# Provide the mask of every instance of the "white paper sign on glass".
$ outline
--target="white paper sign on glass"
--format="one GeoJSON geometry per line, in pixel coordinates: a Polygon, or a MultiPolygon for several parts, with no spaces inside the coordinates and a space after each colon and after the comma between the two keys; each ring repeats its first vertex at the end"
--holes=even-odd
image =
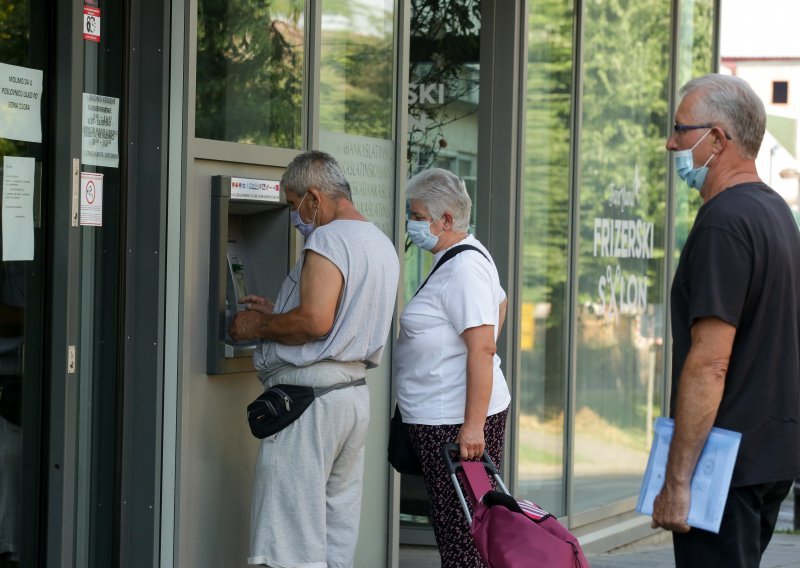
{"type": "MultiPolygon", "coordinates": [[[[741,433],[713,427],[698,460],[691,482],[691,500],[688,521],[690,526],[718,533],[724,510],[741,439],[741,433]]],[[[664,482],[670,443],[674,430],[674,420],[660,416],[655,422],[655,430],[654,439],[636,508],[637,513],[652,515],[654,500],[660,492],[664,482]]]]}
{"type": "Polygon", "coordinates": [[[81,172],[80,211],[80,225],[87,226],[102,226],[103,181],[103,174],[85,172],[81,172]]]}
{"type": "Polygon", "coordinates": [[[3,156],[2,191],[2,261],[23,261],[34,260],[34,231],[33,208],[35,165],[35,158],[21,157],[3,156]]]}
{"type": "Polygon", "coordinates": [[[42,141],[41,120],[41,103],[43,74],[41,70],[0,63],[0,138],[39,143],[42,141]]]}
{"type": "Polygon", "coordinates": [[[118,139],[119,99],[90,93],[83,93],[81,162],[85,165],[103,166],[117,168],[119,161],[118,139]]]}

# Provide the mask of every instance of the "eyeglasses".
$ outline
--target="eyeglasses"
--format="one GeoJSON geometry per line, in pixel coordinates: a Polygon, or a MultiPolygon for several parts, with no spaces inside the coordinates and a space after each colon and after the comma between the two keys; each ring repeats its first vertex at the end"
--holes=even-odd
{"type": "MultiPolygon", "coordinates": [[[[688,131],[700,129],[708,129],[713,128],[716,126],[710,123],[695,125],[688,125],[682,124],[675,122],[673,128],[675,133],[682,133],[688,131]]],[[[732,140],[732,138],[723,128],[722,130],[725,136],[728,140],[732,140]]]]}

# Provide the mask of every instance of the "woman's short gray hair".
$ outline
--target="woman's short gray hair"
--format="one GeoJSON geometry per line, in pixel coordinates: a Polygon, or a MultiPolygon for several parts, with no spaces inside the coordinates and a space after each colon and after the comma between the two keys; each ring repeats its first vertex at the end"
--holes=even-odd
{"type": "Polygon", "coordinates": [[[463,181],[450,171],[439,168],[432,168],[419,173],[410,179],[406,187],[407,198],[417,200],[427,209],[433,220],[439,220],[443,218],[445,212],[449,212],[453,218],[453,230],[460,231],[466,231],[469,227],[472,203],[463,181]]]}
{"type": "Polygon", "coordinates": [[[281,179],[281,188],[285,191],[290,191],[300,197],[304,196],[310,187],[314,187],[332,198],[342,197],[352,202],[352,197],[349,183],[342,172],[336,160],[329,154],[315,150],[302,153],[295,157],[287,167],[281,179]]]}
{"type": "Polygon", "coordinates": [[[734,140],[738,140],[746,158],[755,159],[761,146],[766,127],[766,113],[763,103],[748,83],[739,77],[719,74],[709,74],[691,80],[681,88],[681,96],[686,96],[695,92],[700,92],[692,112],[700,120],[706,120],[722,127],[734,140]]]}

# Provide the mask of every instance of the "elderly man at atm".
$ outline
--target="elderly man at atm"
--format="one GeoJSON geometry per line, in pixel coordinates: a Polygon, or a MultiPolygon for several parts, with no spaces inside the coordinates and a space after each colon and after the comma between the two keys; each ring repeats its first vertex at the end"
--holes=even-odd
{"type": "Polygon", "coordinates": [[[299,260],[282,285],[274,304],[256,295],[243,297],[248,309],[238,314],[230,327],[233,339],[262,339],[254,359],[260,381],[266,386],[285,384],[325,387],[352,382],[355,386],[333,390],[317,398],[301,416],[278,433],[261,441],[254,482],[249,563],[277,567],[353,567],[359,522],[365,446],[369,417],[369,395],[363,380],[368,369],[378,366],[387,340],[395,304],[399,274],[399,260],[392,242],[353,206],[349,184],[332,156],[313,150],[297,156],[288,166],[281,181],[295,226],[308,237],[299,260]]]}

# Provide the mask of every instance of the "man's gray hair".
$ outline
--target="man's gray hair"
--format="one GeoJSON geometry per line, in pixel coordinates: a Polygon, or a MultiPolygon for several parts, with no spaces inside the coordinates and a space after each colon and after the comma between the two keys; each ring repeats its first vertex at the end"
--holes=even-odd
{"type": "Polygon", "coordinates": [[[471,199],[462,180],[450,171],[439,168],[432,168],[419,173],[410,179],[407,185],[407,198],[417,200],[427,209],[433,220],[439,220],[443,218],[445,212],[449,212],[453,218],[453,230],[460,231],[466,231],[469,227],[472,204],[471,199]]]}
{"type": "Polygon", "coordinates": [[[748,83],[739,77],[719,74],[709,74],[691,80],[680,89],[683,97],[695,92],[700,92],[692,113],[700,120],[706,120],[722,127],[728,135],[738,142],[747,158],[756,159],[766,128],[766,113],[763,103],[748,83]]]}
{"type": "Polygon", "coordinates": [[[349,183],[342,172],[336,160],[330,155],[324,152],[312,150],[300,154],[293,159],[287,167],[281,179],[281,188],[285,191],[290,191],[300,197],[304,196],[310,187],[315,187],[325,194],[334,199],[342,197],[352,202],[352,197],[349,183]]]}

